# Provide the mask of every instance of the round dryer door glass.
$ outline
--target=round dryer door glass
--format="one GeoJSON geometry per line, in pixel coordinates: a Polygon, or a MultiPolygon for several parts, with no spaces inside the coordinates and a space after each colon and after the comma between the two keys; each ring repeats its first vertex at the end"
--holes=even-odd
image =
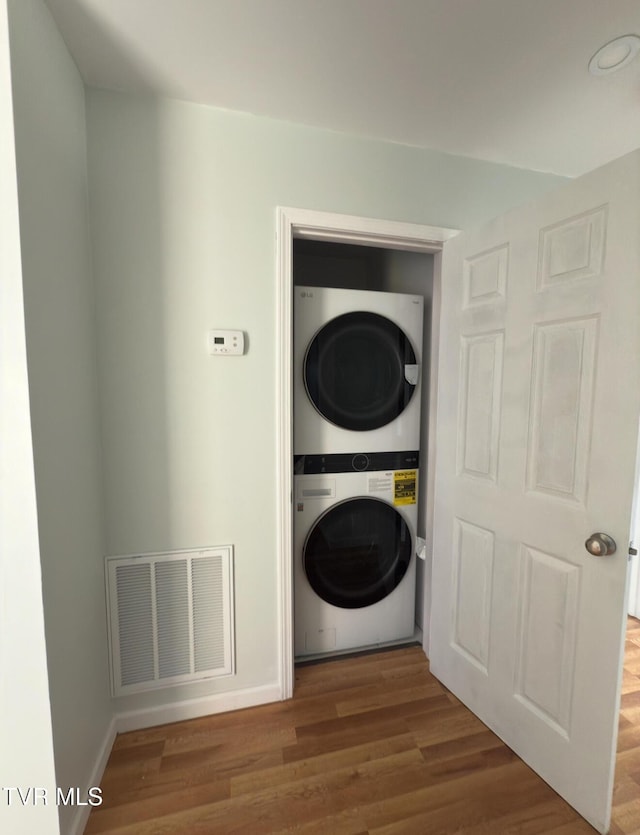
{"type": "Polygon", "coordinates": [[[359,431],[374,430],[387,424],[400,415],[411,399],[417,382],[417,367],[415,353],[406,335],[397,325],[385,317],[374,313],[358,311],[339,316],[327,323],[314,337],[307,350],[304,363],[304,379],[307,393],[315,407],[327,420],[342,428],[359,431]]]}
{"type": "Polygon", "coordinates": [[[303,558],[304,570],[312,588],[323,600],[335,606],[352,609],[372,605],[389,595],[400,583],[410,565],[411,557],[411,533],[404,519],[395,508],[382,500],[362,497],[347,500],[333,506],[319,518],[309,533],[304,547],[303,558]]]}

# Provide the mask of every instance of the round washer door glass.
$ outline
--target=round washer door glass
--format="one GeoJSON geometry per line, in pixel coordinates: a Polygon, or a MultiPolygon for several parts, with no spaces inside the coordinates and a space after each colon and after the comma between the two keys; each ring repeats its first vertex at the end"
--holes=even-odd
{"type": "Polygon", "coordinates": [[[336,317],[320,329],[309,345],[304,362],[304,381],[308,395],[317,410],[329,421],[342,428],[359,431],[374,430],[391,422],[405,409],[413,394],[417,381],[416,356],[407,336],[396,324],[382,315],[361,311],[356,311],[336,317]]]}
{"type": "Polygon", "coordinates": [[[379,499],[360,497],[338,503],[321,515],[307,536],[303,553],[304,570],[311,586],[322,599],[335,606],[351,609],[369,606],[385,598],[398,586],[408,569],[411,559],[411,533],[404,519],[394,507],[379,499]]]}

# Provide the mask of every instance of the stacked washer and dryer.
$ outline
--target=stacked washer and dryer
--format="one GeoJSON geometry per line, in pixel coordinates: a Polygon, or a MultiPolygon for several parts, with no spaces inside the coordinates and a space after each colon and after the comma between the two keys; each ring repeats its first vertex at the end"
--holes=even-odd
{"type": "Polygon", "coordinates": [[[363,290],[296,286],[294,309],[294,540],[295,654],[297,658],[376,645],[413,637],[415,620],[415,554],[420,426],[420,394],[423,300],[421,296],[363,290]]]}

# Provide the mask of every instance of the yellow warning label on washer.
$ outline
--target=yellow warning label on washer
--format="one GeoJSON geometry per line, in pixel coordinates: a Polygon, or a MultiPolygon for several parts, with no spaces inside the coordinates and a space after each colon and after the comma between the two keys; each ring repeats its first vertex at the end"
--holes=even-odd
{"type": "Polygon", "coordinates": [[[417,470],[408,470],[406,471],[398,471],[394,472],[394,505],[410,505],[416,503],[417,480],[417,470]]]}

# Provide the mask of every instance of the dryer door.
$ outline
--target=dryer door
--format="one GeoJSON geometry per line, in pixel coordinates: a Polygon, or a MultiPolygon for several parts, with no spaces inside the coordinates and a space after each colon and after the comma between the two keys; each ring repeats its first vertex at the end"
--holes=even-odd
{"type": "Polygon", "coordinates": [[[308,347],[304,362],[304,379],[307,392],[316,409],[329,421],[342,428],[359,431],[374,430],[391,422],[405,409],[413,394],[418,381],[418,367],[415,354],[407,336],[395,323],[383,316],[370,312],[356,311],[336,317],[319,330],[308,347]]]}
{"type": "Polygon", "coordinates": [[[379,499],[360,497],[339,502],[320,516],[308,534],[303,551],[303,562],[306,575],[314,591],[325,601],[337,607],[352,609],[372,605],[389,595],[400,583],[410,565],[412,550],[411,533],[403,517],[393,506],[379,499]]]}

